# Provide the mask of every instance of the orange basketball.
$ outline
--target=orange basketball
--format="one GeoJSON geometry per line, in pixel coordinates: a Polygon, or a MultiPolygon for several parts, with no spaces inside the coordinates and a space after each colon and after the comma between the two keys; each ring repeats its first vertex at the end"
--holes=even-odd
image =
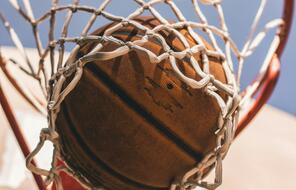
{"type": "MultiPolygon", "coordinates": [[[[214,148],[216,144],[216,138],[215,133],[220,110],[215,100],[200,90],[191,88],[179,79],[173,70],[168,59],[158,64],[151,63],[145,53],[138,51],[131,51],[127,54],[107,61],[95,61],[85,65],[82,78],[73,91],[69,94],[61,105],[61,109],[57,119],[57,129],[60,135],[61,150],[63,158],[74,171],[85,178],[94,186],[102,186],[109,190],[168,190],[173,180],[181,177],[189,170],[202,160],[203,156],[214,148]]],[[[131,26],[127,26],[115,32],[112,36],[123,41],[133,41],[140,38],[144,33],[131,26]]],[[[210,73],[221,82],[226,83],[226,78],[220,62],[214,58],[210,57],[210,73]]],[[[172,34],[164,31],[160,33],[175,52],[184,50],[182,43],[172,34]]],[[[177,62],[180,69],[186,76],[200,80],[187,59],[177,62]]],[[[141,17],[134,20],[151,29],[159,24],[158,20],[151,17],[141,17]]],[[[157,40],[151,40],[143,46],[156,54],[160,54],[164,51],[157,40]]],[[[78,55],[77,59],[88,53],[95,47],[96,43],[92,42],[83,46],[78,55]]],[[[181,32],[192,46],[196,44],[185,28],[181,32]]],[[[113,43],[108,43],[101,51],[112,51],[119,46],[113,43]]],[[[111,24],[95,31],[92,35],[101,35],[111,24]]],[[[201,66],[199,53],[194,56],[201,66]]],[[[212,48],[207,44],[207,48],[212,48]]]]}

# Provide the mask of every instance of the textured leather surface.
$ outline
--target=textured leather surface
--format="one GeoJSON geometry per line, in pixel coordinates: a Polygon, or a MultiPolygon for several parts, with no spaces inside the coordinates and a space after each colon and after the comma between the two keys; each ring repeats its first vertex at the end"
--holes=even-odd
{"type": "MultiPolygon", "coordinates": [[[[142,52],[132,51],[128,54],[111,60],[88,63],[85,68],[82,79],[75,88],[66,98],[62,105],[57,120],[58,131],[61,138],[63,156],[69,165],[87,178],[95,185],[102,185],[111,190],[125,190],[168,189],[173,180],[180,177],[202,159],[202,156],[214,147],[216,126],[219,110],[215,100],[211,98],[200,90],[193,90],[179,80],[172,70],[168,61],[164,61],[159,64],[150,63],[148,57],[142,52]]],[[[129,25],[112,35],[125,41],[138,39],[141,33],[129,25]]],[[[217,60],[211,60],[210,65],[210,73],[222,82],[226,81],[222,67],[217,60]]],[[[178,61],[178,67],[188,76],[199,80],[189,62],[178,61]]],[[[161,33],[173,49],[182,51],[184,48],[181,43],[167,32],[161,33]]],[[[144,47],[156,53],[160,53],[163,51],[157,41],[147,42],[144,47]]],[[[147,26],[152,27],[159,24],[157,20],[145,17],[135,19],[147,26]]],[[[96,45],[92,43],[84,46],[79,53],[80,57],[91,50],[96,45]]],[[[116,45],[110,43],[105,46],[103,51],[115,50],[116,45]]],[[[186,31],[182,30],[191,45],[195,44],[186,31]]],[[[93,33],[100,36],[105,28],[101,28],[93,33]]],[[[200,55],[196,54],[195,59],[199,60],[200,55]]]]}

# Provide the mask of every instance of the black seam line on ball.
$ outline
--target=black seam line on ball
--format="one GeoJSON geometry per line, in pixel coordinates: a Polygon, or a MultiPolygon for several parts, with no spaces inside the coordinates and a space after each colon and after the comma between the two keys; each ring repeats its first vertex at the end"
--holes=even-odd
{"type": "MultiPolygon", "coordinates": [[[[142,188],[145,190],[166,190],[169,188],[165,187],[163,188],[150,186],[137,182],[127,177],[120,174],[107,165],[107,164],[95,155],[92,150],[89,149],[87,145],[81,137],[76,129],[75,125],[72,121],[69,115],[69,113],[67,107],[68,106],[63,106],[63,113],[67,122],[68,123],[69,123],[70,130],[73,132],[75,137],[79,144],[82,148],[82,151],[85,151],[87,155],[89,155],[92,160],[99,165],[100,165],[101,168],[113,176],[121,181],[133,186],[136,188],[142,188]]],[[[98,179],[103,186],[102,180],[98,179]]]]}
{"type": "Polygon", "coordinates": [[[157,119],[150,113],[146,110],[128,95],[122,88],[109,78],[109,76],[94,64],[89,62],[86,66],[87,69],[96,76],[112,91],[129,107],[141,116],[148,122],[156,129],[163,134],[170,140],[175,144],[182,150],[188,154],[191,158],[197,162],[197,163],[201,161],[203,157],[202,154],[194,150],[191,146],[186,143],[175,133],[167,127],[160,121],[157,119]]]}

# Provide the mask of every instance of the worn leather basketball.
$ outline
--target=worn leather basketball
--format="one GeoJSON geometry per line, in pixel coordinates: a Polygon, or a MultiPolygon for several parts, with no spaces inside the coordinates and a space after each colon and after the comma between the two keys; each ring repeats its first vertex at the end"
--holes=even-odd
{"type": "MultiPolygon", "coordinates": [[[[75,88],[66,98],[62,104],[57,119],[57,128],[60,138],[63,158],[72,169],[87,179],[95,186],[102,186],[109,190],[168,190],[173,180],[180,178],[189,170],[202,160],[204,155],[215,147],[215,141],[216,137],[214,133],[217,129],[217,122],[220,111],[216,101],[201,90],[192,89],[180,80],[171,67],[168,59],[158,64],[151,63],[145,53],[137,51],[132,51],[128,54],[106,61],[96,61],[86,64],[81,80],[75,88]]],[[[115,32],[113,36],[124,41],[134,41],[144,34],[131,26],[127,26],[115,32]]],[[[226,82],[225,74],[220,62],[210,57],[210,73],[217,79],[224,83],[226,82]]],[[[169,32],[161,32],[168,44],[176,51],[184,50],[183,44],[169,32]]],[[[194,71],[189,62],[178,60],[178,66],[186,76],[199,80],[200,78],[194,71]]],[[[140,17],[135,20],[148,27],[152,28],[160,23],[152,17],[140,17]]],[[[164,51],[156,40],[151,40],[143,46],[158,54],[164,51]]],[[[87,43],[82,47],[77,58],[81,57],[92,50],[97,43],[87,43]]],[[[181,30],[191,46],[196,44],[185,29],[181,30]]],[[[111,51],[118,47],[111,43],[106,45],[102,51],[111,51]]],[[[98,29],[93,35],[101,35],[110,25],[98,29]]],[[[195,58],[200,61],[200,54],[195,54],[195,58]]]]}

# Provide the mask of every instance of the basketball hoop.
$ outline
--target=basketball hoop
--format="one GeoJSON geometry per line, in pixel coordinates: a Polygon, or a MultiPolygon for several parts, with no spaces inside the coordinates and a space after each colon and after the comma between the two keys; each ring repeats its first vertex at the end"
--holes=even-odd
{"type": "MultiPolygon", "coordinates": [[[[215,148],[205,155],[200,163],[191,169],[180,179],[176,179],[171,185],[170,190],[184,190],[200,187],[208,189],[216,189],[222,182],[222,160],[226,155],[233,140],[248,124],[265,103],[271,94],[279,77],[280,65],[280,58],[288,38],[291,25],[294,4],[294,0],[285,0],[283,4],[283,17],[269,21],[261,31],[257,32],[267,1],[261,0],[260,4],[253,21],[248,37],[241,51],[231,35],[225,18],[222,0],[192,0],[192,4],[197,21],[187,20],[183,12],[173,0],[153,0],[149,1],[137,0],[130,1],[138,7],[126,17],[109,12],[107,7],[116,1],[110,0],[105,0],[97,7],[80,5],[79,0],[74,0],[70,5],[60,5],[58,0],[52,0],[52,7],[39,18],[35,18],[29,0],[23,0],[23,6],[16,0],[8,0],[20,15],[31,25],[39,57],[39,63],[32,63],[25,50],[20,39],[7,19],[0,11],[0,17],[11,38],[23,59],[26,65],[16,62],[13,57],[6,57],[1,53],[2,62],[0,66],[3,72],[19,93],[37,110],[48,117],[48,128],[41,130],[40,141],[34,150],[28,155],[27,146],[23,148],[25,156],[27,156],[27,167],[35,174],[46,177],[45,186],[55,182],[57,189],[63,189],[60,173],[65,172],[74,178],[86,188],[98,189],[103,187],[96,187],[83,175],[69,166],[66,160],[65,165],[58,165],[58,160],[65,160],[61,152],[62,146],[59,140],[59,134],[56,129],[56,122],[60,109],[61,104],[73,90],[81,79],[85,65],[93,61],[107,61],[127,54],[132,51],[144,53],[151,63],[158,64],[163,61],[168,60],[176,76],[191,89],[201,90],[215,100],[220,110],[218,125],[215,132],[216,138],[215,148]],[[241,90],[241,77],[246,59],[251,56],[267,35],[276,29],[276,31],[258,75],[252,84],[241,90]],[[13,73],[6,68],[6,64],[13,64],[39,84],[40,91],[43,96],[38,96],[19,81],[15,80],[13,73]],[[49,170],[37,167],[34,163],[34,159],[46,141],[50,141],[54,147],[51,169],[49,170]],[[70,23],[77,12],[90,14],[91,16],[79,36],[68,37],[70,23]],[[135,28],[142,33],[136,40],[124,41],[112,35],[128,25],[135,28]],[[227,79],[226,83],[221,82],[210,73],[209,62],[210,57],[220,61],[227,79]],[[103,35],[93,35],[90,31],[96,20],[101,17],[113,23],[104,31],[103,35]],[[177,60],[189,60],[188,62],[200,80],[186,76],[178,66],[177,60]],[[178,51],[174,50],[167,42],[161,32],[170,32],[181,43],[184,48],[178,51]],[[154,27],[148,27],[136,20],[145,12],[157,20],[160,24],[154,27]],[[47,46],[43,46],[38,28],[44,21],[49,21],[48,41],[47,46]],[[219,24],[217,26],[211,24],[202,10],[210,7],[217,12],[219,24]],[[55,37],[56,29],[56,15],[62,12],[67,14],[60,35],[55,37]],[[176,19],[171,22],[160,13],[155,6],[166,4],[168,11],[172,12],[176,19]],[[143,46],[150,41],[157,41],[164,51],[158,54],[143,46]],[[96,46],[89,52],[80,58],[76,59],[82,46],[95,42],[96,46]],[[210,169],[215,169],[215,178],[214,182],[203,181],[210,169]],[[181,31],[185,29],[197,45],[189,45],[188,40],[181,31]],[[65,56],[65,44],[74,44],[69,57],[65,56]],[[115,44],[117,48],[107,51],[103,51],[107,44],[115,44]],[[212,50],[201,37],[201,34],[208,37],[212,50]],[[245,106],[258,92],[260,93],[251,105],[245,106]],[[201,59],[197,60],[193,55],[200,54],[201,59]],[[220,93],[224,93],[227,97],[225,102],[220,93]],[[46,56],[51,60],[48,64],[45,60],[46,56]],[[201,68],[199,62],[203,64],[201,68]]],[[[0,93],[1,104],[7,114],[11,113],[8,103],[4,103],[5,97],[0,93]]],[[[9,115],[13,125],[17,130],[17,124],[13,122],[13,116],[9,115]]],[[[43,188],[40,182],[41,178],[35,177],[39,184],[39,189],[43,188]]],[[[21,144],[25,144],[24,140],[20,140],[21,144]]],[[[14,132],[19,135],[19,131],[14,132]]]]}

